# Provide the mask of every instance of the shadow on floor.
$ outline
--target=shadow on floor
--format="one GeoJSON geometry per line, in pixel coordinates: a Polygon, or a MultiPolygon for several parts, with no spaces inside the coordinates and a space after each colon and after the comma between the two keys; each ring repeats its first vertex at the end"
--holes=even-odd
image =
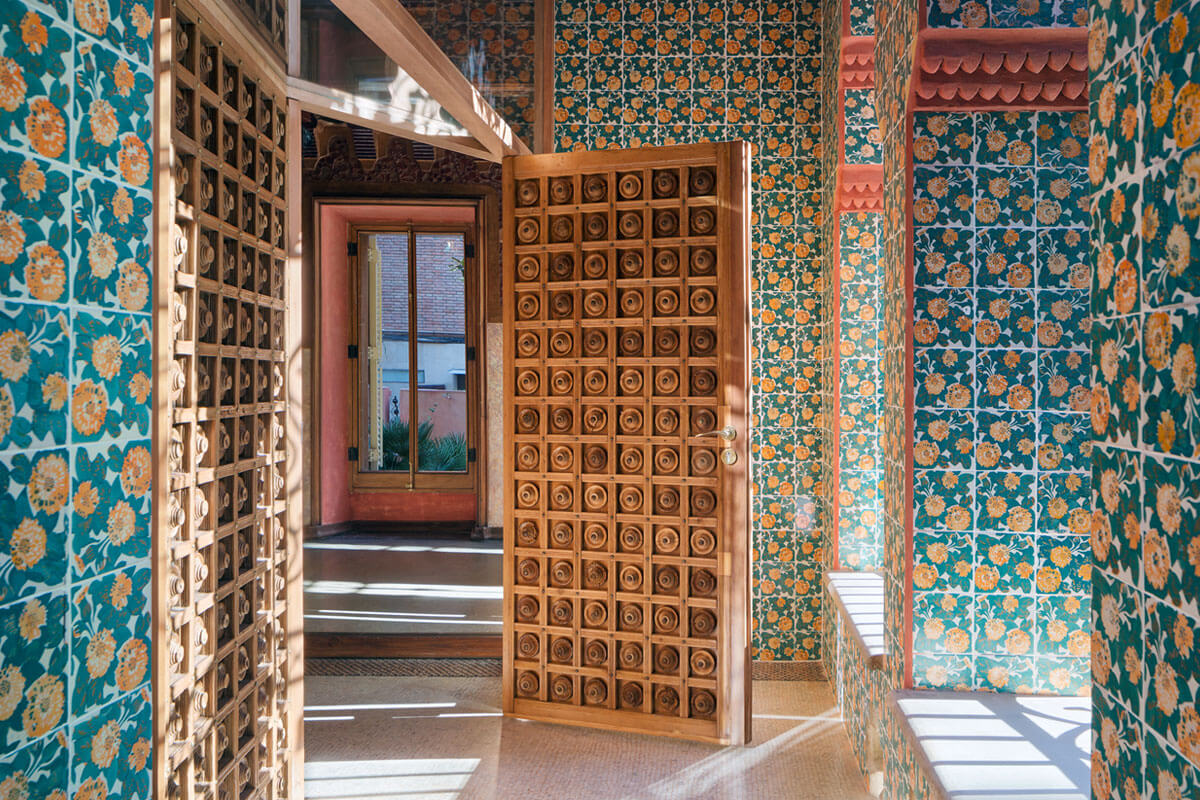
{"type": "Polygon", "coordinates": [[[306,684],[306,797],[315,800],[678,800],[788,797],[792,800],[870,800],[826,683],[765,681],[754,684],[754,743],[745,747],[723,748],[704,744],[502,718],[498,678],[358,677],[311,677],[306,684]]]}

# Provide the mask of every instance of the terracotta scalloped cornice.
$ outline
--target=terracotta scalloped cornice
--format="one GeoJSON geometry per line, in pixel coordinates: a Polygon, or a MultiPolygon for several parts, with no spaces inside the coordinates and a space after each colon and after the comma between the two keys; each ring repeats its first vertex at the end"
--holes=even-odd
{"type": "Polygon", "coordinates": [[[875,47],[875,36],[846,36],[841,41],[841,61],[843,88],[851,89],[873,88],[875,79],[874,53],[875,47]]]}
{"type": "Polygon", "coordinates": [[[918,109],[972,110],[1086,109],[1088,96],[1087,30],[1082,28],[1048,29],[939,29],[925,28],[919,33],[916,85],[916,104],[918,109]]]}
{"type": "Polygon", "coordinates": [[[838,211],[883,211],[883,165],[857,165],[841,164],[839,168],[838,178],[840,183],[838,195],[839,199],[838,211]]]}

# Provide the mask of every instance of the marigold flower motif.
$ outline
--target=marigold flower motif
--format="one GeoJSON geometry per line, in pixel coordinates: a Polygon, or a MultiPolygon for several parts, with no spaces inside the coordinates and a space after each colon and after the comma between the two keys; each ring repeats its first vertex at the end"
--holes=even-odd
{"type": "Polygon", "coordinates": [[[12,382],[20,381],[27,373],[32,363],[32,355],[29,341],[24,332],[11,329],[0,334],[0,376],[6,380],[12,382]]]}
{"type": "Polygon", "coordinates": [[[108,0],[74,0],[74,5],[76,22],[87,32],[102,38],[106,35],[110,22],[110,12],[108,0]]]}
{"type": "Polygon", "coordinates": [[[26,694],[26,707],[23,715],[24,729],[27,736],[31,738],[38,738],[46,734],[57,725],[62,716],[64,708],[64,691],[62,681],[51,675],[42,675],[31,684],[26,694]]]}
{"type": "Polygon", "coordinates": [[[43,457],[34,465],[27,486],[27,492],[31,508],[37,512],[50,515],[57,514],[65,505],[69,497],[70,485],[69,469],[65,458],[57,454],[50,454],[43,457]]]}
{"type": "Polygon", "coordinates": [[[103,147],[109,147],[116,139],[119,129],[115,111],[111,104],[106,99],[96,98],[89,106],[89,125],[93,140],[103,147]]]}
{"type": "Polygon", "coordinates": [[[34,245],[29,249],[27,262],[24,275],[26,284],[30,293],[35,299],[51,302],[59,299],[64,292],[66,280],[65,262],[57,250],[49,244],[42,242],[34,245]]]}
{"type": "Polygon", "coordinates": [[[103,386],[87,378],[74,389],[72,400],[72,419],[75,430],[82,435],[88,436],[96,434],[104,425],[108,410],[108,400],[106,392],[103,386]]]}
{"type": "Polygon", "coordinates": [[[0,720],[8,720],[22,701],[25,685],[25,679],[18,666],[14,665],[8,665],[0,670],[0,720]]]}
{"type": "Polygon", "coordinates": [[[66,145],[66,124],[59,109],[46,97],[37,97],[29,102],[30,111],[25,121],[25,132],[30,144],[37,153],[48,158],[56,158],[64,152],[66,145]]]}
{"type": "Polygon", "coordinates": [[[109,669],[116,650],[116,644],[111,631],[104,627],[90,640],[86,648],[86,663],[88,672],[91,678],[95,680],[106,674],[109,669]]]}
{"type": "Polygon", "coordinates": [[[39,637],[46,620],[46,608],[39,600],[34,599],[27,604],[23,610],[19,622],[19,628],[22,638],[27,642],[39,637]]]}
{"type": "Polygon", "coordinates": [[[26,517],[19,523],[9,539],[10,558],[14,568],[22,571],[30,569],[42,560],[46,552],[46,534],[42,525],[33,519],[26,517]]]}

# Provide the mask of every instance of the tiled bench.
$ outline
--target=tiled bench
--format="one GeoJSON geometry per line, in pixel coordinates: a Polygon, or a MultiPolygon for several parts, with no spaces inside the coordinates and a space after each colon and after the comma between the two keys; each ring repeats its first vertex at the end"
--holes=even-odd
{"type": "Polygon", "coordinates": [[[942,800],[1086,800],[1090,797],[1091,707],[1089,698],[939,691],[899,691],[889,696],[903,736],[907,736],[918,765],[942,800]]]}
{"type": "Polygon", "coordinates": [[[884,673],[886,654],[884,635],[884,588],[882,576],[876,573],[834,571],[825,574],[825,589],[831,605],[826,616],[829,627],[825,651],[826,666],[856,756],[874,794],[878,796],[882,788],[884,763],[882,740],[883,707],[887,696],[884,673]]]}
{"type": "Polygon", "coordinates": [[[885,656],[884,631],[884,588],[882,576],[876,573],[864,572],[832,571],[826,574],[826,588],[837,606],[837,610],[847,622],[847,628],[852,632],[862,651],[864,659],[872,669],[883,669],[885,656]]]}

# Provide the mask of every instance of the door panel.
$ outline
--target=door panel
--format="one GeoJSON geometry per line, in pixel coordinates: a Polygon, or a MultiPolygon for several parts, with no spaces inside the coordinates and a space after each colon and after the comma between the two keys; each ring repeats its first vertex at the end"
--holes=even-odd
{"type": "Polygon", "coordinates": [[[506,713],[523,717],[732,743],[749,740],[748,555],[748,145],[731,143],[508,158],[504,163],[506,536],[504,701],[506,713]]]}

